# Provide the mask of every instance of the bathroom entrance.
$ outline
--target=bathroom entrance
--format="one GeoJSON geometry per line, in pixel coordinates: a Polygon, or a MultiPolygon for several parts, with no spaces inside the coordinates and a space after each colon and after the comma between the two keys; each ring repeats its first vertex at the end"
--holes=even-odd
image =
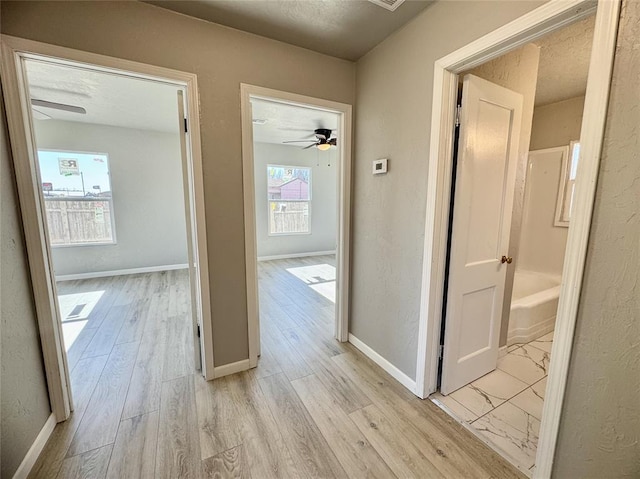
{"type": "Polygon", "coordinates": [[[508,458],[523,471],[531,471],[534,467],[554,331],[568,231],[570,227],[574,188],[580,153],[580,135],[595,18],[591,16],[556,31],[551,34],[460,74],[449,215],[449,229],[442,310],[438,391],[430,398],[508,458]]]}

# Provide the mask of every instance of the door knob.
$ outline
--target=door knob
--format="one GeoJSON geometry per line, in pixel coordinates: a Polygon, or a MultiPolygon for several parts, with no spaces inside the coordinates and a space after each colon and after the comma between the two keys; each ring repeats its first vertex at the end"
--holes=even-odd
{"type": "Polygon", "coordinates": [[[501,259],[501,263],[504,264],[504,263],[511,264],[513,260],[512,257],[508,257],[503,255],[501,259]]]}

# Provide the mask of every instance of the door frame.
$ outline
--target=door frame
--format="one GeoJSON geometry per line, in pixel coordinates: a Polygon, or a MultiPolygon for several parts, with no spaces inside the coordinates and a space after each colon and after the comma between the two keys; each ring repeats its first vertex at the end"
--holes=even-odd
{"type": "Polygon", "coordinates": [[[183,89],[187,94],[186,111],[189,128],[188,147],[189,194],[194,208],[192,222],[188,217],[195,244],[194,261],[198,270],[198,285],[192,285],[198,293],[203,353],[202,372],[206,379],[214,379],[213,346],[203,180],[198,98],[197,76],[194,74],[10,36],[2,35],[2,87],[19,199],[39,330],[51,407],[57,422],[65,421],[73,410],[66,353],[63,343],[60,314],[57,302],[57,291],[37,166],[37,151],[26,74],[23,68],[23,59],[38,59],[70,66],[79,65],[93,70],[170,84],[183,89]]]}
{"type": "Polygon", "coordinates": [[[259,304],[257,270],[257,252],[253,139],[253,129],[251,103],[252,98],[268,100],[274,102],[332,112],[340,115],[340,126],[339,139],[340,157],[338,177],[337,219],[335,337],[340,342],[348,342],[349,287],[350,281],[350,239],[352,140],[352,105],[241,83],[242,147],[244,214],[245,252],[247,299],[249,359],[250,367],[256,367],[260,350],[259,304]]]}
{"type": "Polygon", "coordinates": [[[592,14],[597,9],[594,36],[581,132],[581,163],[576,184],[576,206],[573,212],[567,244],[551,365],[544,406],[534,478],[550,478],[566,384],[584,268],[604,132],[619,18],[621,0],[600,0],[597,4],[590,0],[552,0],[542,6],[448,55],[435,62],[426,210],[425,233],[418,340],[416,384],[415,394],[424,399],[436,390],[447,239],[454,125],[457,94],[458,74],[486,62],[560,28],[592,14]]]}

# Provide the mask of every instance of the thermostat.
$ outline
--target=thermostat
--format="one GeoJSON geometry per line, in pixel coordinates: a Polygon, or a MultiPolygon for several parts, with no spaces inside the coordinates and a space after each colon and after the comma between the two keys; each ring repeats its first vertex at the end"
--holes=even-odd
{"type": "Polygon", "coordinates": [[[383,159],[373,160],[373,173],[374,175],[387,173],[387,167],[388,159],[383,159]]]}

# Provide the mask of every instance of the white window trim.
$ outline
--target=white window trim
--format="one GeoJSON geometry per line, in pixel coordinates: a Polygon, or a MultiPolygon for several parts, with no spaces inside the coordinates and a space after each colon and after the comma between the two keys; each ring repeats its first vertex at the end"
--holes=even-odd
{"type": "Polygon", "coordinates": [[[563,159],[562,165],[561,176],[558,188],[554,225],[560,227],[569,227],[570,219],[570,211],[572,197],[575,196],[575,179],[571,180],[570,175],[573,158],[573,154],[575,145],[580,143],[578,139],[570,142],[568,153],[563,159]],[[567,195],[571,190],[572,194],[567,195]]]}

